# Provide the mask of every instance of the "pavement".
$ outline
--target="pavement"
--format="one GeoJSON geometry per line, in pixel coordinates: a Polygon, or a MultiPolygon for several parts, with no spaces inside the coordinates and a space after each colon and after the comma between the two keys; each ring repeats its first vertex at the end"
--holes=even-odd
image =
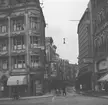
{"type": "Polygon", "coordinates": [[[105,91],[98,92],[94,91],[96,92],[90,91],[86,92],[82,91],[78,92],[80,91],[76,92],[78,91],[75,92],[78,94],[87,96],[96,97],[108,99],[108,93],[104,92],[105,91]]]}
{"type": "MultiPolygon", "coordinates": [[[[24,100],[33,99],[42,98],[53,97],[53,94],[44,94],[46,95],[38,96],[34,96],[24,97],[20,97],[20,100],[24,100]]],[[[0,98],[0,101],[5,101],[14,100],[12,98],[0,98]]]]}

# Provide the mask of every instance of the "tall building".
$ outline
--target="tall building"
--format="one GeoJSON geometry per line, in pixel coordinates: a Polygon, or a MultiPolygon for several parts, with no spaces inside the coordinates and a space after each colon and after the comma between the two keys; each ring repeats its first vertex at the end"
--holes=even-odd
{"type": "Polygon", "coordinates": [[[59,56],[56,52],[57,47],[55,46],[53,41],[52,37],[48,37],[44,38],[47,40],[45,40],[46,44],[46,64],[47,66],[45,72],[46,70],[46,73],[48,76],[45,82],[47,83],[48,81],[48,88],[46,89],[51,89],[52,82],[56,77],[57,79],[57,64],[56,60],[57,60],[59,56]]]}
{"type": "MultiPolygon", "coordinates": [[[[100,1],[102,0],[89,0],[91,1],[91,5],[92,11],[91,10],[92,15],[93,27],[93,32],[94,48],[94,53],[95,69],[95,77],[94,79],[95,83],[95,87],[98,86],[100,86],[98,80],[101,81],[101,77],[105,77],[103,76],[106,75],[106,79],[108,79],[108,74],[107,76],[108,70],[108,8],[107,4],[108,6],[108,1],[106,0],[100,1]]],[[[105,81],[105,79],[102,80],[105,81]]]]}
{"type": "Polygon", "coordinates": [[[90,22],[89,24],[90,20],[90,12],[88,8],[87,8],[84,13],[81,19],[80,20],[80,21],[78,25],[78,32],[77,30],[78,35],[79,49],[79,53],[78,62],[79,72],[78,77],[76,82],[78,83],[76,84],[82,85],[84,91],[85,90],[91,90],[92,86],[91,84],[91,80],[93,65],[91,64],[87,64],[89,63],[85,61],[88,61],[91,57],[92,59],[92,53],[93,55],[92,50],[93,52],[92,47],[92,41],[90,22]]]}
{"type": "Polygon", "coordinates": [[[11,96],[14,89],[19,89],[17,90],[20,94],[20,96],[26,96],[42,94],[43,92],[43,81],[44,77],[45,59],[45,22],[42,10],[40,6],[40,4],[39,0],[0,0],[0,96],[3,97],[7,97],[11,96]]]}

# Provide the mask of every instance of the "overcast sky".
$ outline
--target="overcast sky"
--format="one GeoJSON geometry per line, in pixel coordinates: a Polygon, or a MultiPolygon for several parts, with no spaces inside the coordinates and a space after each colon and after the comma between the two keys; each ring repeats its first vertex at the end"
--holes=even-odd
{"type": "Polygon", "coordinates": [[[70,63],[76,63],[79,61],[77,60],[78,54],[78,40],[77,29],[78,21],[68,21],[71,20],[80,20],[84,12],[87,7],[89,0],[42,0],[44,1],[44,6],[43,11],[45,18],[47,24],[48,22],[48,26],[46,28],[46,36],[51,36],[53,38],[54,42],[54,43],[57,47],[57,52],[60,56],[60,58],[67,59],[68,59],[70,63]],[[67,39],[66,40],[66,44],[63,44],[63,38],[67,39]]]}

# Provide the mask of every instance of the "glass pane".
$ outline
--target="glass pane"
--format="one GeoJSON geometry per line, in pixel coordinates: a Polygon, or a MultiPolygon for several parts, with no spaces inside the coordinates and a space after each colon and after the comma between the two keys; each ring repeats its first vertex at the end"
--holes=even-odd
{"type": "Polygon", "coordinates": [[[22,68],[22,64],[18,64],[18,68],[22,68]]]}
{"type": "Polygon", "coordinates": [[[14,64],[15,68],[17,68],[17,64],[14,64]]]}
{"type": "Polygon", "coordinates": [[[18,45],[17,48],[18,49],[22,49],[22,45],[18,45]]]}

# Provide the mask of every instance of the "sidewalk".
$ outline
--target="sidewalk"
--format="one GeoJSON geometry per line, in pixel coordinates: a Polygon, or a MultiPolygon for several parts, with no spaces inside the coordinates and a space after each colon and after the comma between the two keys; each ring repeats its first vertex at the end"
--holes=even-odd
{"type": "MultiPolygon", "coordinates": [[[[36,96],[24,97],[20,97],[20,100],[33,99],[42,98],[46,98],[54,96],[51,94],[47,94],[40,96],[36,96]]],[[[0,98],[0,101],[5,101],[14,100],[12,98],[0,98]]]]}
{"type": "Polygon", "coordinates": [[[98,92],[94,91],[96,92],[92,91],[86,92],[80,91],[79,93],[79,91],[75,93],[88,96],[97,97],[104,98],[108,99],[108,93],[104,92],[105,91],[99,92],[98,92]]]}

